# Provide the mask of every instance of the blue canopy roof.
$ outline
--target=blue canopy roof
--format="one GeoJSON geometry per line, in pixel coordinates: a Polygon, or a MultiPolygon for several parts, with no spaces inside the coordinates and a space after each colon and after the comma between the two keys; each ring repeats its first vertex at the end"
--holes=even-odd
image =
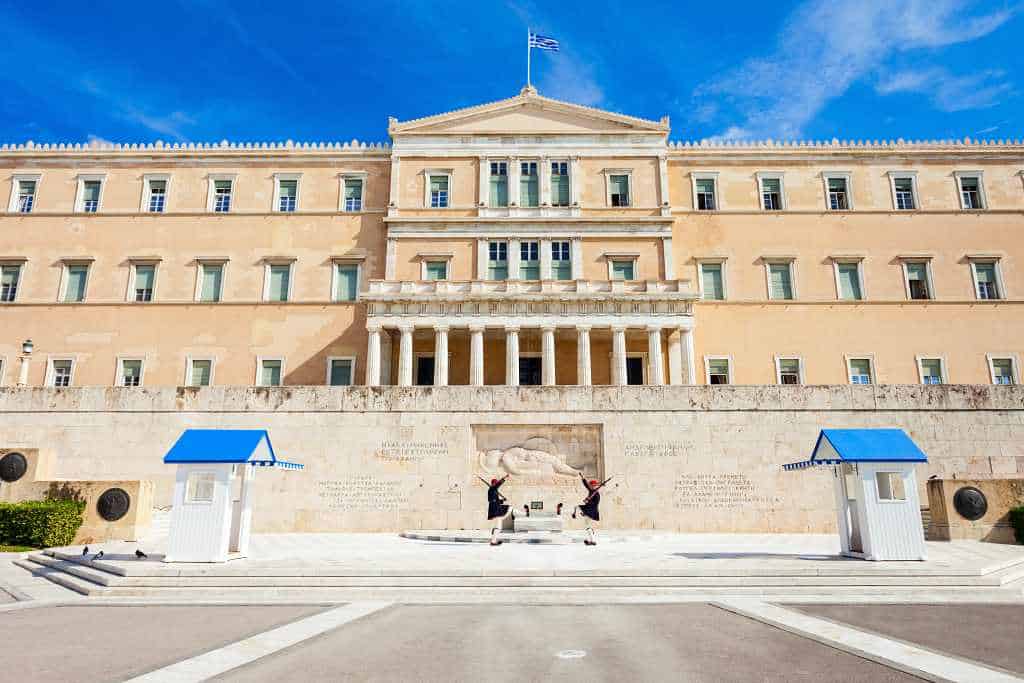
{"type": "Polygon", "coordinates": [[[266,466],[300,470],[304,465],[283,461],[277,459],[267,431],[262,429],[186,429],[164,457],[164,464],[228,463],[237,464],[247,463],[257,466],[266,466]],[[265,440],[266,450],[261,453],[261,445],[265,440]],[[258,453],[263,457],[252,458],[258,453]]]}
{"type": "Polygon", "coordinates": [[[821,430],[810,460],[783,465],[785,470],[801,469],[818,465],[833,465],[845,462],[927,462],[927,457],[902,429],[888,429],[829,429],[821,430]]]}

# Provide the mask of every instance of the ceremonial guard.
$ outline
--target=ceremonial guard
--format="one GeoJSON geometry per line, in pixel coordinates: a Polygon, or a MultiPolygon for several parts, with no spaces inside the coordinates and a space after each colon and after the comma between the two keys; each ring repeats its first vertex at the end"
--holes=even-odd
{"type": "MultiPolygon", "coordinates": [[[[498,518],[503,518],[508,512],[509,506],[499,490],[506,480],[508,475],[500,479],[492,479],[488,487],[487,497],[488,499],[488,520],[492,520],[498,518]]],[[[492,527],[490,545],[500,545],[501,541],[498,537],[498,526],[492,527]]]]}
{"type": "MultiPolygon", "coordinates": [[[[580,514],[592,521],[586,528],[586,537],[583,542],[589,546],[597,545],[594,523],[598,522],[600,517],[599,510],[599,506],[601,497],[599,491],[611,478],[607,479],[602,483],[595,480],[588,480],[580,473],[581,480],[588,494],[581,504],[577,508],[580,514]]],[[[571,517],[576,518],[576,513],[575,509],[571,517]]]]}

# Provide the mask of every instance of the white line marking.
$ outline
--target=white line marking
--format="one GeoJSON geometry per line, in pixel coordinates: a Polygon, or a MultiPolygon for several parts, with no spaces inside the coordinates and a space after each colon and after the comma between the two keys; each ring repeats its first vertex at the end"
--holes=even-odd
{"type": "Polygon", "coordinates": [[[356,602],[317,614],[256,635],[220,648],[148,673],[129,680],[133,682],[158,683],[186,683],[202,681],[236,668],[383,609],[393,604],[386,602],[356,602]]]}
{"type": "Polygon", "coordinates": [[[1019,683],[1024,679],[957,658],[938,654],[934,652],[849,627],[770,604],[752,600],[717,600],[714,604],[727,610],[839,649],[930,680],[961,681],[968,683],[1019,683]]]}
{"type": "Polygon", "coordinates": [[[582,658],[586,656],[586,651],[582,650],[565,650],[557,652],[555,656],[561,659],[571,659],[582,658]]]}

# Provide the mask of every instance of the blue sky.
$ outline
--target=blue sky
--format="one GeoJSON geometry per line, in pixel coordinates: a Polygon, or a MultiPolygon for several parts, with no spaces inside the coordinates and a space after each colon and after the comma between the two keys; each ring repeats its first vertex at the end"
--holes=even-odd
{"type": "Polygon", "coordinates": [[[0,12],[0,58],[8,67],[0,71],[0,142],[83,142],[93,138],[122,142],[172,141],[385,140],[388,115],[402,120],[512,96],[525,81],[525,35],[527,25],[562,41],[562,53],[534,53],[534,81],[543,95],[649,118],[671,115],[674,139],[735,138],[1024,138],[1024,101],[1022,97],[1024,7],[1019,0],[823,0],[713,3],[682,0],[659,2],[385,2],[248,2],[167,0],[156,4],[117,2],[8,3],[0,12]]]}

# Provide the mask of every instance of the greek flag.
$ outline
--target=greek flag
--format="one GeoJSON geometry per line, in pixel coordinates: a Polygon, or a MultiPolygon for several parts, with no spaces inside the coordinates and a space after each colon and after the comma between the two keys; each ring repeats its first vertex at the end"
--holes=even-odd
{"type": "Polygon", "coordinates": [[[559,42],[555,39],[530,32],[529,37],[528,46],[531,48],[535,48],[543,50],[555,51],[555,52],[559,51],[559,42]]]}

